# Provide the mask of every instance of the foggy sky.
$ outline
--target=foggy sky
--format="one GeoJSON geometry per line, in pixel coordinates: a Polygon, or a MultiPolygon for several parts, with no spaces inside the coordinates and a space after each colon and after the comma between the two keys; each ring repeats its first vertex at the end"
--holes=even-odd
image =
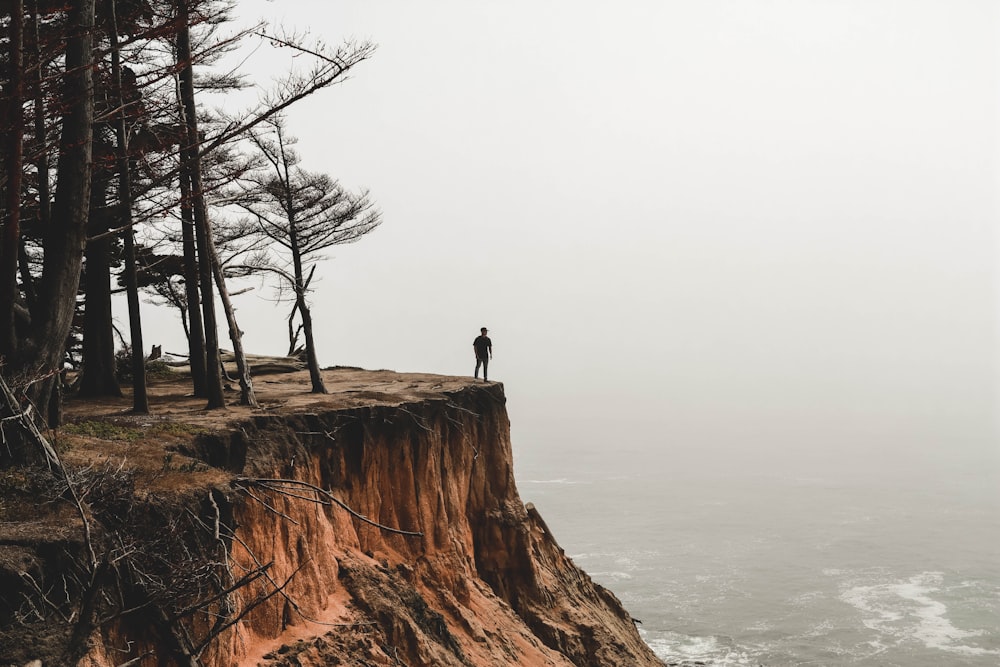
{"type": "MultiPolygon", "coordinates": [[[[762,447],[773,441],[819,447],[862,437],[867,442],[987,442],[995,432],[997,203],[1000,10],[994,2],[896,0],[730,0],[642,2],[297,2],[239,2],[240,14],[283,17],[336,43],[345,37],[371,38],[380,48],[344,83],[303,102],[288,115],[307,169],[326,171],[350,187],[368,187],[384,212],[383,226],[357,244],[332,251],[313,296],[321,363],[472,375],[472,338],[487,325],[496,350],[490,376],[506,383],[516,443],[525,448],[556,439],[629,450],[644,440],[681,446],[762,447]]],[[[249,352],[283,353],[286,326],[264,288],[236,300],[249,352]]],[[[147,341],[183,352],[181,327],[172,319],[145,334],[147,341]]],[[[277,58],[265,49],[255,73],[277,58]]],[[[167,321],[147,305],[147,322],[167,321]]]]}

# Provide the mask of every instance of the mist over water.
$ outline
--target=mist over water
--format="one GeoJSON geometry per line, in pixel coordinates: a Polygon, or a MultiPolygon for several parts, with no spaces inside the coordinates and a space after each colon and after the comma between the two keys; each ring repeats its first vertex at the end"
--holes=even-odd
{"type": "Polygon", "coordinates": [[[562,546],[581,567],[619,596],[660,658],[673,662],[705,661],[714,665],[965,665],[986,667],[1000,663],[1000,452],[986,411],[962,427],[927,428],[932,419],[896,422],[894,430],[877,416],[838,426],[813,416],[816,428],[810,433],[806,420],[794,428],[770,427],[739,413],[703,423],[700,433],[648,412],[608,415],[597,402],[581,407],[565,406],[560,430],[538,434],[537,425],[518,421],[516,390],[510,388],[516,472],[523,499],[535,503],[562,546]]]}

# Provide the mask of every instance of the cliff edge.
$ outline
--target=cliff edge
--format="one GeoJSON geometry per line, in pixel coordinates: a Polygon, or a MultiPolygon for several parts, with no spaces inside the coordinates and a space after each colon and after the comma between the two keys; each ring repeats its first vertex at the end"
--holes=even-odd
{"type": "Polygon", "coordinates": [[[302,373],[257,380],[263,411],[232,407],[222,421],[170,383],[154,388],[154,417],[129,417],[115,401],[69,413],[76,426],[61,436],[67,468],[104,471],[84,513],[56,507],[48,514],[0,523],[0,664],[55,663],[67,642],[79,642],[78,664],[96,667],[115,665],[290,665],[579,666],[662,665],[641,639],[619,601],[568,559],[535,509],[520,500],[514,481],[508,418],[502,385],[441,376],[337,369],[324,372],[331,395],[308,395],[302,373]],[[115,439],[115,432],[84,425],[106,423],[140,437],[115,439]],[[115,481],[128,478],[127,492],[100,491],[115,481]]]}

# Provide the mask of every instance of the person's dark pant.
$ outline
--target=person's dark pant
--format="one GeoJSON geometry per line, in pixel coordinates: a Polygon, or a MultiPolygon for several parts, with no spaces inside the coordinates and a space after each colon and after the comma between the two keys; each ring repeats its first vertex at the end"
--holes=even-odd
{"type": "Polygon", "coordinates": [[[488,379],[487,373],[488,363],[489,359],[477,357],[475,370],[474,377],[478,378],[478,374],[480,366],[482,364],[483,372],[483,377],[484,381],[488,379]]]}

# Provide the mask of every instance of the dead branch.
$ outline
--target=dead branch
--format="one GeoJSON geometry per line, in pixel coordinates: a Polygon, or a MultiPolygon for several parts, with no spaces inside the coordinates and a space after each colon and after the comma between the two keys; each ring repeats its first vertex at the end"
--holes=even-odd
{"type": "Polygon", "coordinates": [[[461,412],[464,412],[474,417],[479,418],[480,414],[473,411],[463,407],[451,401],[447,401],[446,405],[449,407],[461,412]]]}
{"type": "Polygon", "coordinates": [[[273,566],[273,561],[258,567],[242,577],[233,584],[209,598],[201,600],[176,613],[170,618],[170,622],[174,623],[203,609],[226,596],[266,575],[267,570],[273,566]]]}
{"type": "Polygon", "coordinates": [[[297,526],[301,524],[288,515],[278,510],[261,498],[256,495],[249,489],[238,484],[235,489],[242,491],[265,507],[266,509],[290,522],[291,523],[297,526]]]}
{"type": "MultiPolygon", "coordinates": [[[[28,572],[22,571],[18,573],[23,580],[30,584],[37,594],[39,599],[43,602],[59,615],[64,622],[70,622],[70,620],[55,603],[52,602],[47,593],[43,591],[35,579],[28,572]]],[[[41,618],[44,618],[38,611],[30,600],[28,600],[29,604],[33,607],[33,611],[41,618]]]]}
{"type": "Polygon", "coordinates": [[[279,586],[266,572],[262,573],[272,584],[274,588],[265,595],[261,595],[243,608],[239,613],[228,620],[217,624],[197,648],[195,654],[199,657],[212,641],[224,631],[238,623],[254,609],[279,593],[297,609],[297,604],[283,591],[300,570],[302,566],[300,566],[279,586]]]}
{"type": "Polygon", "coordinates": [[[296,434],[299,435],[310,435],[323,436],[330,440],[331,442],[336,443],[336,439],[335,434],[343,427],[338,427],[330,431],[297,431],[296,434]]]}
{"type": "Polygon", "coordinates": [[[423,532],[409,531],[389,527],[372,520],[349,507],[346,503],[337,498],[328,491],[306,482],[290,479],[237,477],[235,481],[241,483],[249,484],[322,505],[336,504],[354,517],[377,528],[391,533],[414,537],[423,537],[423,532]],[[282,487],[299,487],[308,489],[320,496],[315,498],[293,494],[282,487]],[[327,498],[330,502],[326,502],[322,499],[327,498]]]}
{"type": "MultiPolygon", "coordinates": [[[[61,470],[62,466],[56,451],[41,433],[34,421],[31,414],[32,405],[24,392],[28,387],[37,382],[51,377],[55,372],[31,380],[23,387],[21,392],[24,396],[27,406],[24,410],[20,408],[21,403],[15,396],[2,376],[0,376],[0,392],[4,407],[4,412],[9,412],[9,416],[20,426],[29,441],[41,449],[50,469],[54,467],[61,470]]],[[[6,434],[0,424],[0,437],[10,452],[10,449],[6,434]]]]}
{"type": "Polygon", "coordinates": [[[155,654],[151,650],[134,658],[118,665],[115,667],[134,667],[138,665],[147,657],[155,654]]]}
{"type": "MultiPolygon", "coordinates": [[[[294,599],[284,593],[284,589],[290,581],[305,565],[307,561],[298,566],[292,574],[284,583],[279,586],[266,572],[264,575],[275,588],[271,595],[278,593],[285,599],[296,613],[308,622],[320,625],[332,627],[346,627],[366,625],[377,625],[377,623],[363,623],[351,624],[331,623],[318,620],[311,617],[305,613],[294,599]]],[[[259,568],[260,562],[245,541],[234,533],[230,532],[229,537],[243,546],[247,553],[259,568]]]]}
{"type": "Polygon", "coordinates": [[[408,415],[413,419],[414,423],[422,429],[427,432],[432,432],[432,429],[426,425],[423,418],[410,411],[406,409],[401,406],[398,406],[398,410],[408,415]]]}

